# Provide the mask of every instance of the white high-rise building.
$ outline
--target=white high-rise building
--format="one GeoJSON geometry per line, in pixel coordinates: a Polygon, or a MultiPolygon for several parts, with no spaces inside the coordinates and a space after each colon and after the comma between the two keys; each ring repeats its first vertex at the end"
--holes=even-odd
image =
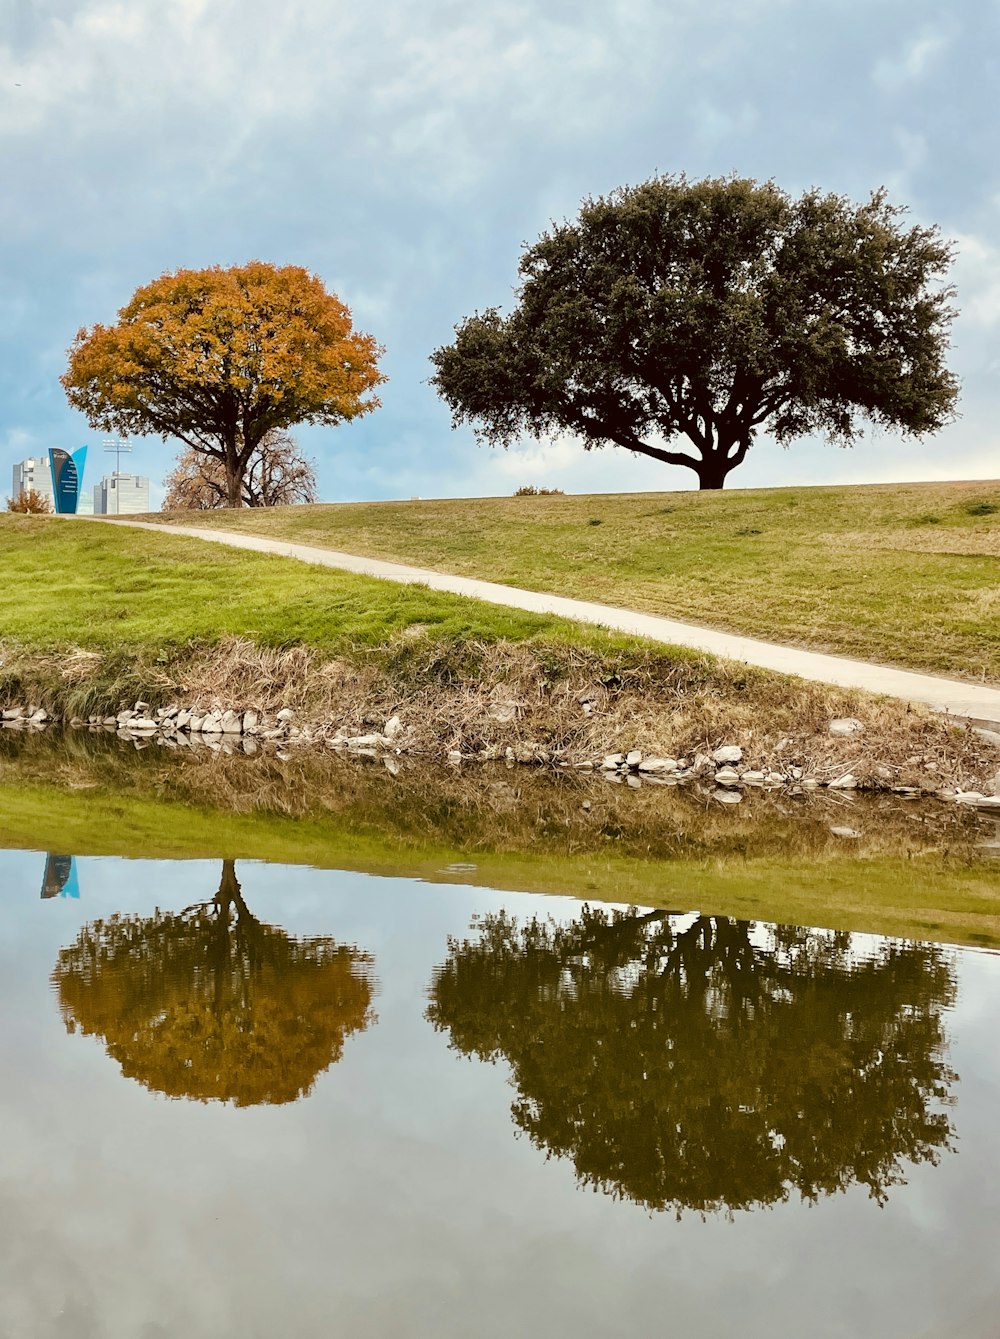
{"type": "Polygon", "coordinates": [[[13,470],[12,497],[16,499],[22,492],[26,493],[33,490],[40,496],[45,498],[54,511],[54,494],[48,456],[30,457],[14,465],[13,470]]]}
{"type": "Polygon", "coordinates": [[[100,483],[94,486],[94,498],[93,511],[95,515],[125,515],[149,512],[149,478],[143,476],[120,473],[115,473],[103,478],[100,483]]]}

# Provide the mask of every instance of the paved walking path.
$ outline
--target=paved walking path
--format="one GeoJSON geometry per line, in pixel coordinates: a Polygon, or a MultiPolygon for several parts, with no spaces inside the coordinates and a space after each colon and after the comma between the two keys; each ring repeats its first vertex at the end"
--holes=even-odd
{"type": "Polygon", "coordinates": [[[868,691],[924,704],[1000,730],[1000,689],[774,644],[635,611],[369,558],[246,533],[115,519],[113,524],[134,526],[163,534],[177,534],[249,550],[295,558],[305,562],[404,583],[423,584],[430,588],[532,612],[550,614],[701,651],[815,681],[868,691]]]}

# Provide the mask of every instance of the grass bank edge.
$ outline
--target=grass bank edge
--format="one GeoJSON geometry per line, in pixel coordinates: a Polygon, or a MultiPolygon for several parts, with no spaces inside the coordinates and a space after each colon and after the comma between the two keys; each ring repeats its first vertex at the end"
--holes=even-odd
{"type": "Polygon", "coordinates": [[[1000,899],[995,868],[985,862],[970,868],[952,866],[934,857],[852,857],[849,851],[835,861],[726,859],[648,861],[591,853],[580,857],[476,850],[474,870],[448,871],[448,864],[471,863],[467,848],[394,839],[369,828],[347,827],[326,818],[293,818],[271,814],[240,815],[96,788],[69,793],[55,786],[30,784],[0,787],[0,847],[85,856],[183,860],[229,858],[354,871],[381,877],[417,878],[431,884],[458,884],[663,908],[991,948],[1000,947],[1000,899]]]}

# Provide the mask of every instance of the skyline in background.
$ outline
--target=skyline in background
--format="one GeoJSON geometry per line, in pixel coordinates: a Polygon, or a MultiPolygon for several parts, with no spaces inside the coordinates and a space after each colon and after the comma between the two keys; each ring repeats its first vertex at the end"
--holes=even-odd
{"type": "MultiPolygon", "coordinates": [[[[292,430],[317,470],[323,500],[508,494],[524,483],[588,492],[690,488],[694,475],[610,449],[586,453],[576,442],[527,443],[507,453],[476,446],[471,430],[451,431],[449,413],[427,384],[430,355],[473,310],[511,306],[520,251],[554,220],[575,216],[582,198],[663,172],[771,178],[794,195],[813,185],[861,200],[881,185],[922,224],[937,223],[956,244],[957,318],[950,364],[963,380],[958,421],[922,444],[885,432],[845,450],[806,440],[785,452],[762,435],[729,486],[998,477],[1000,458],[994,426],[1000,407],[1000,186],[991,98],[999,80],[1000,0],[972,0],[958,14],[922,0],[608,0],[488,2],[470,11],[449,0],[387,0],[362,12],[289,0],[279,9],[257,0],[166,0],[154,11],[109,0],[5,0],[0,43],[0,147],[7,190],[0,204],[0,469],[56,446],[98,448],[104,439],[67,405],[59,380],[77,327],[112,320],[135,289],[165,271],[256,259],[307,266],[350,306],[356,324],[387,346],[382,410],[342,428],[292,430]]],[[[150,477],[156,507],[175,452],[157,439],[133,438],[131,468],[150,477]]]]}

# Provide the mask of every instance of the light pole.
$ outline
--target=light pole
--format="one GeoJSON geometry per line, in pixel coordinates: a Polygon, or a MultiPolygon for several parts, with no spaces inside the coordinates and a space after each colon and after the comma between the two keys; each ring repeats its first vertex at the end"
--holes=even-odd
{"type": "MultiPolygon", "coordinates": [[[[115,456],[115,470],[112,476],[112,489],[115,497],[114,514],[120,514],[120,458],[122,454],[130,454],[133,448],[131,444],[119,438],[114,439],[108,438],[102,444],[105,452],[113,452],[115,456]]],[[[108,507],[108,514],[112,509],[108,507]]]]}

